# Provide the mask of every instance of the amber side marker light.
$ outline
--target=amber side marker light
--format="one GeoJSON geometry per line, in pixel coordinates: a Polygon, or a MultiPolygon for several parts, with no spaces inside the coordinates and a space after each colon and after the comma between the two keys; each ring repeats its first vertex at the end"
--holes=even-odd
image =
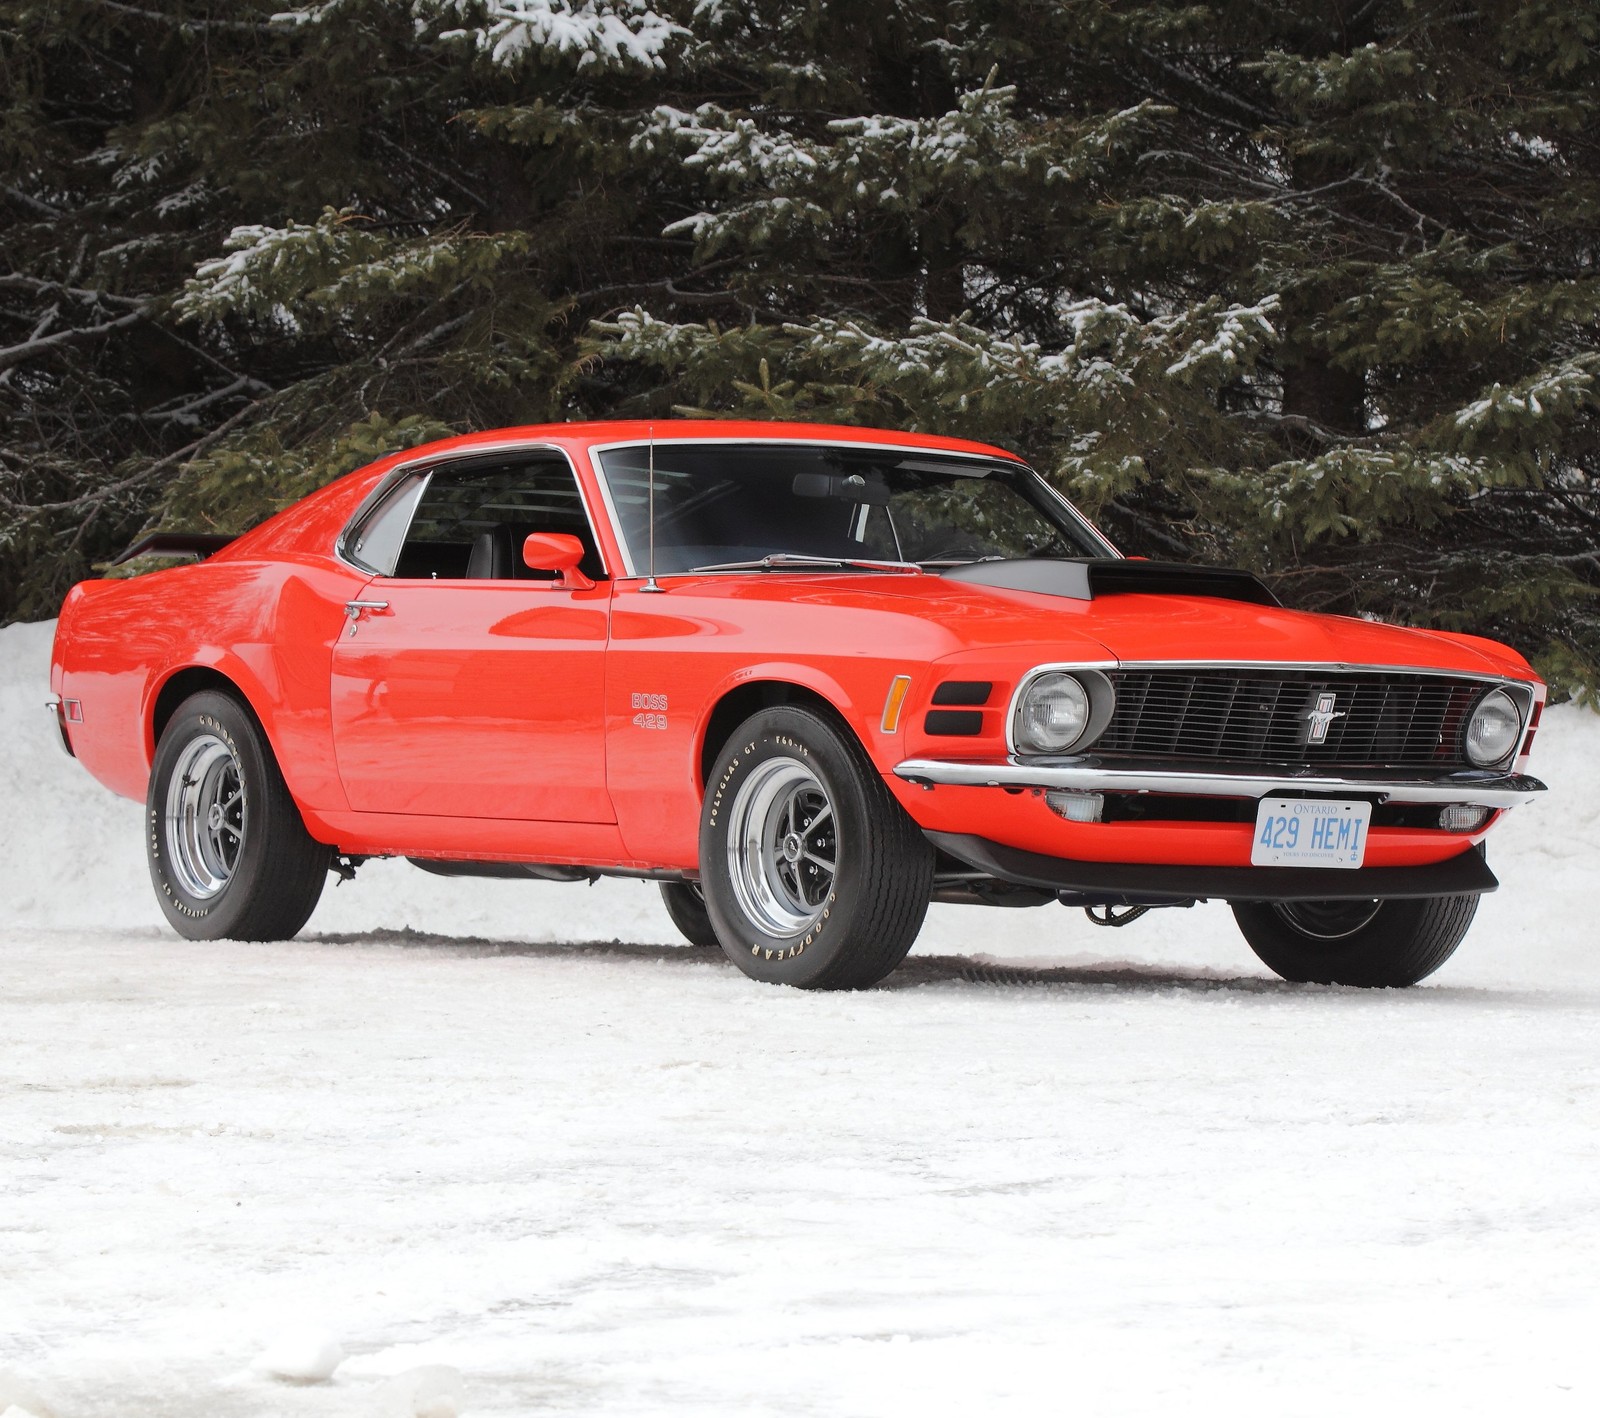
{"type": "Polygon", "coordinates": [[[911,683],[911,676],[899,675],[892,680],[885,702],[881,723],[881,730],[885,733],[895,733],[898,729],[902,708],[911,683]]]}

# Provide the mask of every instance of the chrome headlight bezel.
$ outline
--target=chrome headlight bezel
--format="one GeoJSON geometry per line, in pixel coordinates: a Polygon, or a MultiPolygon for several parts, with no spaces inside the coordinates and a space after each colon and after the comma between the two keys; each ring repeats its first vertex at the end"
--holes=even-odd
{"type": "Polygon", "coordinates": [[[1476,701],[1462,723],[1461,736],[1461,751],[1466,762],[1476,768],[1485,769],[1501,766],[1511,760],[1522,741],[1526,726],[1526,710],[1506,687],[1494,687],[1476,701]],[[1508,740],[1492,754],[1481,754],[1475,751],[1474,728],[1486,711],[1498,715],[1511,726],[1508,740]]]}
{"type": "Polygon", "coordinates": [[[1022,757],[1051,757],[1083,751],[1101,736],[1111,717],[1115,702],[1115,693],[1108,677],[1097,670],[1065,665],[1046,665],[1037,667],[1024,676],[1012,698],[1007,717],[1007,739],[1010,752],[1022,757]],[[1029,720],[1028,711],[1040,696],[1053,690],[1064,691],[1081,704],[1081,718],[1076,732],[1069,738],[1047,741],[1041,738],[1029,720]]]}

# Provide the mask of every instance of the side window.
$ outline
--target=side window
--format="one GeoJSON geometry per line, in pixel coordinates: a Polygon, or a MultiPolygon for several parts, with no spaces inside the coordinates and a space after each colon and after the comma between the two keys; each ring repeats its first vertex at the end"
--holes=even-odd
{"type": "Polygon", "coordinates": [[[385,576],[392,574],[404,539],[427,479],[417,475],[394,491],[357,526],[344,545],[345,554],[364,569],[385,576]]]}
{"type": "Polygon", "coordinates": [[[581,570],[598,580],[604,572],[573,472],[564,459],[544,457],[438,468],[428,479],[408,526],[392,574],[402,578],[451,580],[474,579],[552,579],[556,573],[533,572],[522,561],[522,545],[529,533],[556,532],[576,535],[586,548],[581,570]]]}

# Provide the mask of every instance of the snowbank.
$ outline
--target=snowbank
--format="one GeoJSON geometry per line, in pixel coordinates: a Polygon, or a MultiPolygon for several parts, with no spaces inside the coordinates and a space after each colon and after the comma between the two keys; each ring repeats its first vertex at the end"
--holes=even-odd
{"type": "Polygon", "coordinates": [[[1507,883],[1436,983],[1402,993],[1289,986],[1265,977],[1219,907],[1159,913],[1112,933],[1064,911],[939,910],[908,964],[878,991],[825,996],[753,986],[713,951],[678,946],[649,886],[452,882],[388,863],[329,893],[303,939],[261,946],[181,941],[160,922],[140,856],[139,807],[108,797],[57,749],[43,706],[49,626],[0,630],[0,792],[0,1407],[62,1418],[529,1418],[554,1412],[598,1418],[1037,1418],[1041,1414],[1415,1415],[1593,1414],[1600,1403],[1600,1209],[1600,996],[1592,951],[1600,720],[1556,710],[1538,748],[1552,800],[1516,813],[1494,858],[1507,883]]]}
{"type": "MultiPolygon", "coordinates": [[[[8,808],[0,825],[0,922],[57,927],[143,927],[167,933],[143,864],[139,805],[113,797],[59,750],[45,705],[53,622],[0,628],[0,730],[14,751],[0,767],[0,788],[8,808]]],[[[1490,860],[1504,885],[1486,900],[1468,939],[1436,979],[1444,984],[1600,984],[1600,952],[1593,920],[1600,878],[1600,716],[1564,705],[1548,712],[1536,743],[1533,769],[1552,787],[1546,798],[1513,812],[1490,841],[1490,860]]],[[[329,887],[303,936],[400,931],[524,943],[594,941],[663,944],[679,942],[651,884],[626,881],[581,885],[443,879],[398,862],[375,862],[363,867],[355,882],[329,887]]],[[[1015,960],[1073,962],[1100,959],[1266,975],[1239,937],[1225,906],[1153,913],[1131,927],[1110,933],[1055,907],[1021,912],[935,906],[916,953],[957,952],[1015,960]]]]}

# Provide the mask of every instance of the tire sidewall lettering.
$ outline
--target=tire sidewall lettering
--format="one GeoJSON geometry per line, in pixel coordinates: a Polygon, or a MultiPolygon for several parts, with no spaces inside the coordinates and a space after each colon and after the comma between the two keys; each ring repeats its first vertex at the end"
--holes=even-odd
{"type": "Polygon", "coordinates": [[[209,711],[202,710],[170,723],[158,747],[147,805],[151,873],[166,908],[190,920],[201,922],[220,910],[247,888],[255,859],[257,832],[247,832],[235,874],[211,900],[204,902],[191,897],[173,881],[168,864],[168,847],[164,831],[164,803],[170,776],[170,759],[198,732],[212,733],[227,746],[238,768],[242,804],[248,813],[251,801],[251,784],[255,777],[253,756],[228,724],[209,711]]]}
{"type": "MultiPolygon", "coordinates": [[[[803,762],[821,780],[843,828],[852,816],[846,792],[841,791],[836,772],[825,766],[811,745],[788,732],[775,730],[740,742],[713,769],[711,789],[706,796],[702,825],[702,842],[715,842],[714,850],[702,852],[702,880],[714,873],[720,880],[726,877],[726,838],[723,831],[724,808],[734,795],[744,775],[777,755],[803,762]]],[[[840,856],[835,881],[820,915],[795,937],[768,937],[737,914],[737,935],[743,942],[741,967],[758,978],[775,983],[792,983],[797,969],[805,967],[807,975],[824,968],[838,932],[831,928],[837,920],[849,918],[838,916],[841,888],[848,898],[852,889],[848,858],[840,856]],[[824,957],[821,965],[812,965],[820,951],[824,957]]]]}

